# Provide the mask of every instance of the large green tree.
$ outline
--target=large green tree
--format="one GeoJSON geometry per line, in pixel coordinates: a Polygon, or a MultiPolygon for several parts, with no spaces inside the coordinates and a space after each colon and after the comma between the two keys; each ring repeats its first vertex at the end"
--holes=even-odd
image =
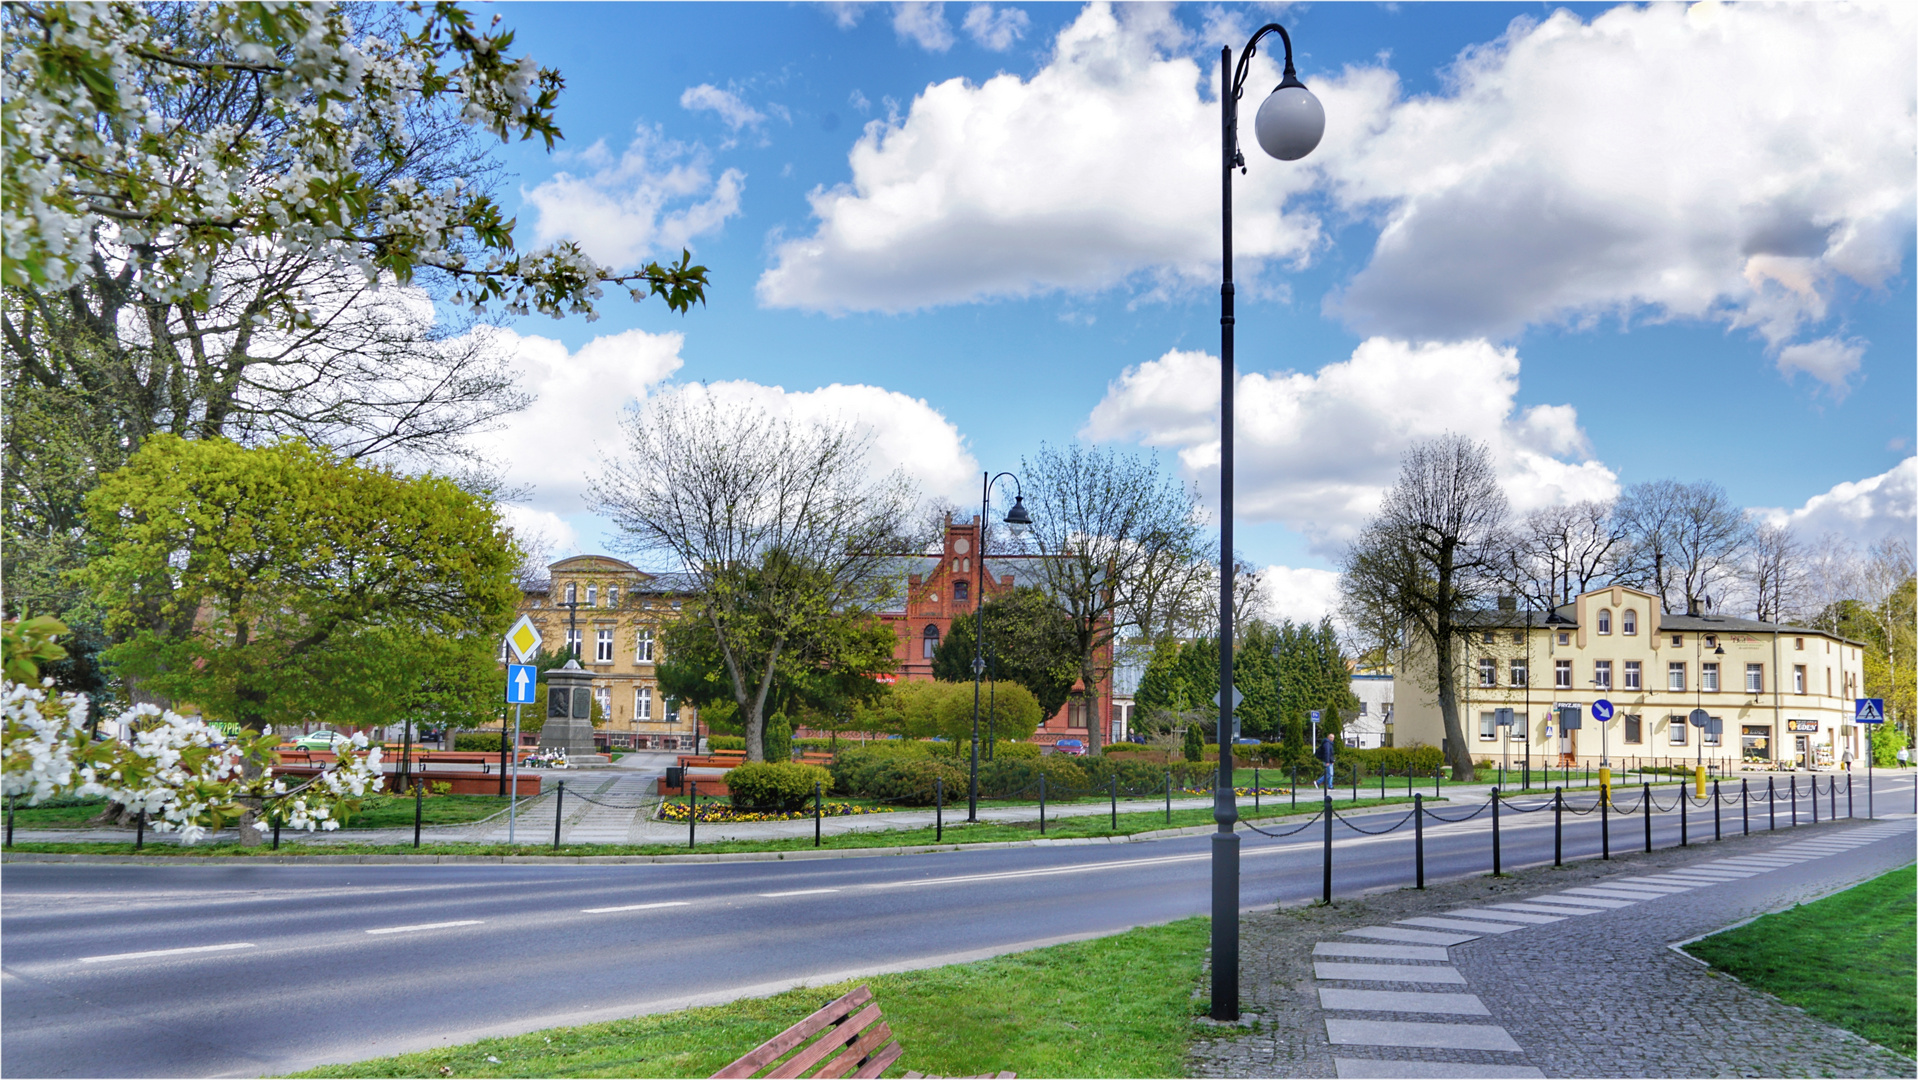
{"type": "MultiPolygon", "coordinates": [[[[975,700],[971,685],[934,680],[902,682],[860,709],[856,719],[861,729],[901,735],[908,738],[938,738],[954,743],[970,743],[975,700]]],[[[1001,740],[1021,740],[1030,738],[1043,718],[1040,704],[1027,689],[1014,682],[989,683],[979,701],[982,738],[989,727],[1001,740]]]]}
{"type": "MultiPolygon", "coordinates": [[[[1038,588],[1020,587],[985,601],[982,607],[985,629],[984,680],[1016,682],[1030,691],[1047,717],[1053,716],[1065,705],[1080,674],[1072,620],[1038,588]]],[[[954,618],[950,632],[934,652],[933,677],[942,681],[972,683],[977,635],[974,615],[954,618]]]]}
{"type": "Polygon", "coordinates": [[[494,653],[518,600],[515,552],[492,507],[442,477],[414,477],[354,463],[294,441],[250,450],[228,441],[154,436],[122,468],[104,477],[86,501],[87,527],[96,551],[76,577],[104,610],[108,628],[123,639],[105,657],[149,694],[196,704],[210,716],[234,720],[247,728],[333,718],[369,724],[388,724],[422,711],[490,713],[499,689],[494,653]]]}

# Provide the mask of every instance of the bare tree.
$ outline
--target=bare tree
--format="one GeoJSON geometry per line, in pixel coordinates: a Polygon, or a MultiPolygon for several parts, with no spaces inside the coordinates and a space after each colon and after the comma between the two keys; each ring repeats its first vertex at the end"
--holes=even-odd
{"type": "Polygon", "coordinates": [[[1586,501],[1572,504],[1543,507],[1531,512],[1519,523],[1514,535],[1511,583],[1516,591],[1544,607],[1564,603],[1610,577],[1625,546],[1625,534],[1610,502],[1586,501]]]}
{"type": "Polygon", "coordinates": [[[1751,525],[1720,486],[1706,481],[1688,484],[1662,479],[1633,485],[1619,502],[1616,512],[1629,542],[1628,556],[1618,570],[1617,579],[1659,595],[1664,611],[1702,608],[1714,588],[1720,588],[1735,571],[1736,560],[1750,537],[1751,525]]]}
{"type": "MultiPolygon", "coordinates": [[[[1061,449],[1043,445],[1035,457],[1021,461],[1023,488],[1033,520],[1032,534],[1044,556],[1034,560],[1043,590],[1072,618],[1077,645],[1082,694],[1090,707],[1109,671],[1109,651],[1122,633],[1146,616],[1162,623],[1190,582],[1190,566],[1199,560],[1200,526],[1192,490],[1160,472],[1154,459],[1074,446],[1061,449]]],[[[1088,750],[1098,754],[1104,739],[1099,722],[1088,722],[1088,750]]]]}
{"type": "Polygon", "coordinates": [[[1464,616],[1491,590],[1496,589],[1511,560],[1506,524],[1509,509],[1485,445],[1453,434],[1415,445],[1404,457],[1399,478],[1379,511],[1344,555],[1342,587],[1348,607],[1376,620],[1399,619],[1434,656],[1433,677],[1446,733],[1446,754],[1456,779],[1470,779],[1474,767],[1460,714],[1458,690],[1464,616]]]}
{"type": "Polygon", "coordinates": [[[1762,525],[1753,530],[1739,567],[1739,575],[1748,593],[1746,598],[1757,620],[1773,622],[1803,615],[1810,593],[1807,569],[1807,551],[1788,526],[1762,525]]]}
{"type": "Polygon", "coordinates": [[[788,420],[751,406],[721,404],[702,388],[690,388],[634,406],[623,421],[624,450],[591,482],[593,505],[621,529],[627,549],[671,559],[692,576],[701,593],[696,610],[711,626],[746,734],[748,760],[764,761],[764,708],[782,654],[829,615],[878,610],[894,597],[893,561],[878,553],[900,550],[909,540],[915,493],[900,472],[872,481],[865,467],[867,443],[844,426],[788,420]]]}

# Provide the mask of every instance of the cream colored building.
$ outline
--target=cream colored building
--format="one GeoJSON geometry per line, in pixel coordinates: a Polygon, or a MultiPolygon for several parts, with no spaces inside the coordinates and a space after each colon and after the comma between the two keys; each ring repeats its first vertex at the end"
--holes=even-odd
{"type": "MultiPolygon", "coordinates": [[[[1834,768],[1865,756],[1867,735],[1851,721],[1863,670],[1860,644],[1809,628],[1710,615],[1661,613],[1659,598],[1633,588],[1609,587],[1590,591],[1555,609],[1522,609],[1507,599],[1496,610],[1475,612],[1458,654],[1460,715],[1471,752],[1478,759],[1522,758],[1529,742],[1531,762],[1595,764],[1604,753],[1616,767],[1660,758],[1722,766],[1834,768]],[[1555,708],[1577,705],[1584,726],[1574,731],[1561,730],[1555,708]],[[1686,722],[1696,708],[1720,721],[1716,735],[1686,722]],[[1603,698],[1616,710],[1608,723],[1595,720],[1591,706],[1603,698]],[[1500,708],[1512,708],[1516,722],[1508,728],[1495,723],[1500,708]]],[[[1396,689],[1395,745],[1443,745],[1444,733],[1429,649],[1411,653],[1396,689]]]]}
{"type": "Polygon", "coordinates": [[[549,654],[575,647],[581,666],[594,673],[593,690],[606,722],[595,731],[596,742],[615,749],[695,750],[701,732],[693,709],[665,699],[656,681],[656,665],[660,658],[660,633],[663,626],[680,615],[693,593],[690,584],[682,575],[649,573],[609,556],[584,554],[550,564],[548,588],[525,590],[520,610],[536,624],[549,654]]]}

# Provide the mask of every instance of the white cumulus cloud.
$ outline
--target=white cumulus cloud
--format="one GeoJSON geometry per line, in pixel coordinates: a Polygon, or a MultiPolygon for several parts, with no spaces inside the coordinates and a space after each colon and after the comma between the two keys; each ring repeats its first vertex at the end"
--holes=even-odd
{"type": "MultiPolygon", "coordinates": [[[[1499,40],[1462,52],[1441,95],[1388,100],[1376,114],[1332,115],[1331,126],[1366,125],[1368,133],[1322,162],[1339,202],[1378,215],[1383,227],[1368,264],[1328,306],[1365,332],[1415,339],[1503,338],[1536,323],[1583,325],[1603,318],[1703,319],[1756,328],[1774,349],[1825,317],[1841,280],[1876,287],[1896,273],[1913,234],[1915,110],[1918,106],[1918,9],[1903,5],[1620,5],[1587,22],[1562,9],[1541,21],[1521,17],[1499,40]]],[[[1832,382],[1846,374],[1842,351],[1824,347],[1779,362],[1832,382]]]]}
{"type": "Polygon", "coordinates": [[[903,2],[894,4],[893,28],[902,40],[912,41],[927,51],[942,52],[949,50],[955,41],[943,11],[944,5],[939,2],[903,2]]]}
{"type": "Polygon", "coordinates": [[[1326,616],[1334,614],[1339,602],[1340,574],[1335,571],[1313,568],[1297,568],[1280,565],[1268,565],[1260,571],[1260,587],[1268,617],[1275,620],[1289,619],[1297,622],[1316,623],[1326,616]]]}
{"type": "MultiPolygon", "coordinates": [[[[1212,70],[1179,53],[1187,34],[1163,7],[1094,4],[1059,33],[1049,63],[1029,80],[1005,73],[977,85],[958,78],[929,86],[916,97],[904,118],[871,122],[850,154],[852,181],[808,196],[818,225],[812,235],[780,241],[757,289],[765,305],[828,311],[895,311],[995,297],[1109,288],[1135,275],[1192,282],[1214,279],[1219,251],[1218,117],[1212,70]]],[[[1262,260],[1300,258],[1319,241],[1317,218],[1284,209],[1287,198],[1310,186],[1312,170],[1264,160],[1237,184],[1235,244],[1243,277],[1254,278],[1262,260]]],[[[1383,102],[1391,84],[1381,75],[1324,88],[1329,111],[1352,114],[1365,93],[1383,102]]],[[[1279,76],[1263,53],[1255,60],[1253,80],[1270,86],[1279,76]]],[[[1333,128],[1327,143],[1350,137],[1351,128],[1333,128]]]]}
{"type": "Polygon", "coordinates": [[[1779,350],[1776,362],[1779,371],[1789,377],[1798,372],[1804,372],[1825,385],[1833,400],[1842,400],[1850,391],[1850,378],[1860,366],[1866,343],[1860,340],[1830,337],[1786,346],[1779,350]]]}
{"type": "MultiPolygon", "coordinates": [[[[1615,473],[1592,458],[1574,409],[1563,405],[1517,406],[1520,363],[1516,350],[1479,341],[1418,345],[1378,337],[1361,343],[1348,360],[1326,365],[1316,372],[1241,373],[1236,390],[1236,512],[1247,519],[1279,522],[1304,534],[1318,554],[1334,555],[1376,510],[1382,494],[1395,481],[1403,451],[1419,441],[1453,431],[1487,443],[1515,511],[1568,501],[1609,498],[1619,491],[1615,473]]],[[[1176,452],[1183,473],[1215,502],[1218,482],[1218,359],[1208,354],[1176,350],[1124,371],[1092,412],[1081,434],[1097,440],[1131,440],[1176,452]]]]}
{"type": "Polygon", "coordinates": [[[734,132],[745,126],[755,126],[764,122],[766,116],[748,104],[734,92],[718,88],[710,84],[702,84],[685,90],[680,99],[681,107],[694,111],[714,111],[734,132]]]}
{"type": "Polygon", "coordinates": [[[1025,35],[1030,26],[1030,19],[1022,9],[1008,7],[995,9],[988,3],[976,3],[968,11],[962,25],[976,44],[992,51],[1005,51],[1025,35]]]}
{"type": "Polygon", "coordinates": [[[601,141],[588,148],[577,160],[595,170],[588,176],[563,171],[521,194],[538,212],[534,235],[541,244],[569,238],[597,260],[624,267],[658,254],[673,256],[738,213],[746,174],[730,167],[714,179],[703,151],[663,139],[653,130],[642,127],[626,150],[615,160],[601,141]]]}
{"type": "Polygon", "coordinates": [[[1796,509],[1762,508],[1754,512],[1763,520],[1776,525],[1790,525],[1799,536],[1810,540],[1831,532],[1865,546],[1890,537],[1902,537],[1909,542],[1918,531],[1918,456],[1908,457],[1883,474],[1856,481],[1841,482],[1822,494],[1815,495],[1796,509]]]}

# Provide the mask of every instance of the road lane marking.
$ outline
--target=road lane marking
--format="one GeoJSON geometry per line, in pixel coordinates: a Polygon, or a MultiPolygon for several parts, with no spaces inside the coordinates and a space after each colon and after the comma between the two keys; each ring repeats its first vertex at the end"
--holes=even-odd
{"type": "Polygon", "coordinates": [[[582,909],[582,913],[612,913],[682,906],[687,906],[691,903],[687,901],[668,901],[616,906],[582,909]]]}
{"type": "Polygon", "coordinates": [[[839,888],[816,888],[814,889],[793,890],[787,891],[759,893],[759,897],[772,898],[813,895],[839,892],[839,888]]]}
{"type": "Polygon", "coordinates": [[[257,947],[252,943],[227,943],[213,945],[186,947],[94,956],[80,958],[79,963],[94,963],[115,961],[234,950],[257,947]]]}
{"type": "Polygon", "coordinates": [[[460,920],[454,921],[373,929],[365,931],[368,935],[377,935],[439,929],[480,924],[484,920],[460,920]]]}
{"type": "Polygon", "coordinates": [[[1187,855],[1083,864],[1064,867],[1041,868],[1028,870],[875,883],[870,883],[865,887],[877,889],[980,882],[1129,868],[1204,860],[1211,858],[1210,852],[1187,855]]]}

